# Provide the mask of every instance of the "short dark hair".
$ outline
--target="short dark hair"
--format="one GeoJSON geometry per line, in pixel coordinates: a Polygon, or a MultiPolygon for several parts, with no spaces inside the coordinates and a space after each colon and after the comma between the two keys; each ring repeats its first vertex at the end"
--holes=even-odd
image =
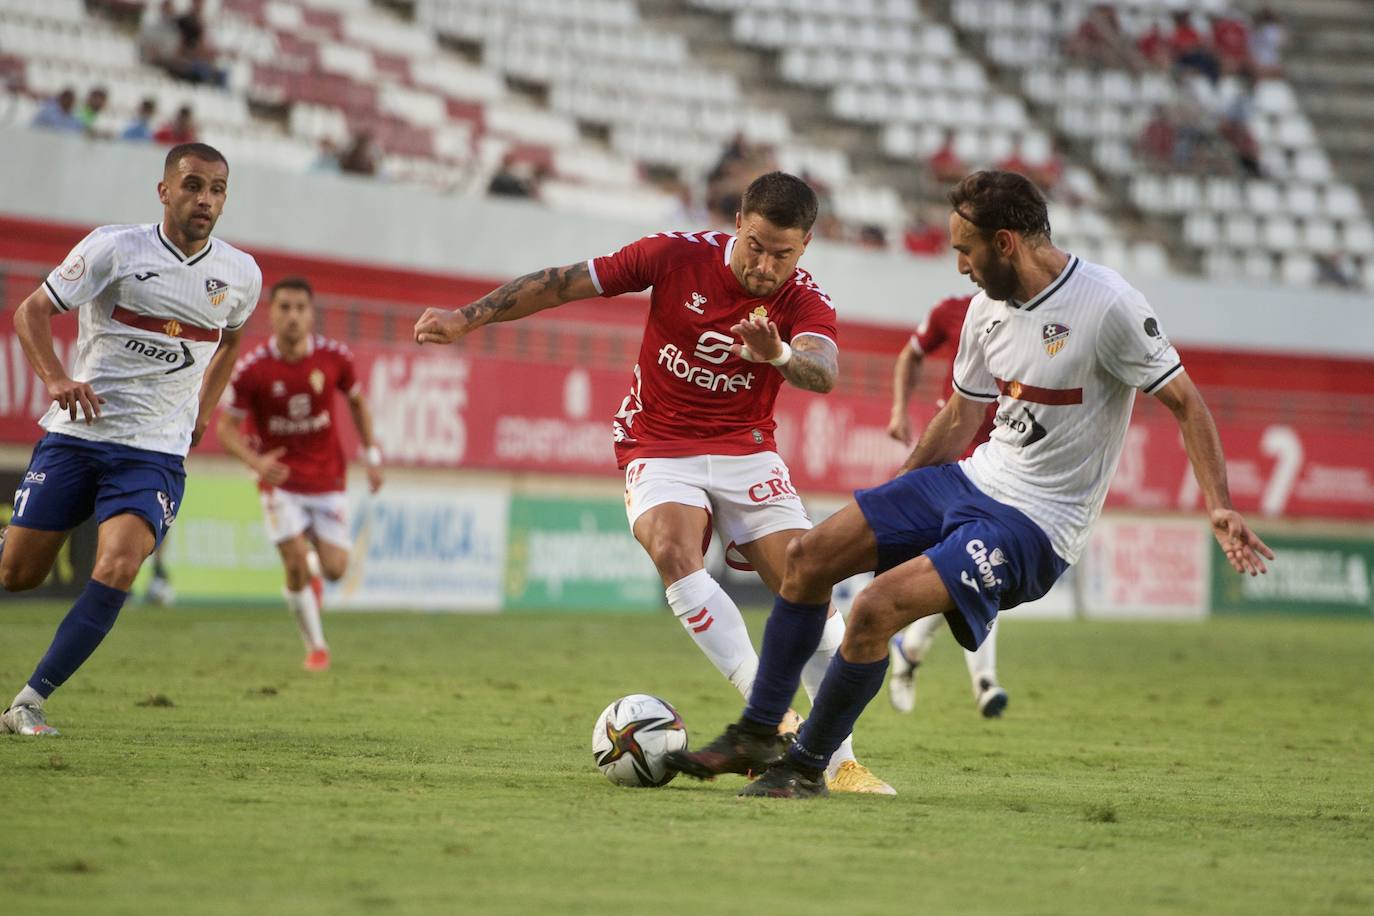
{"type": "Polygon", "coordinates": [[[996,232],[1003,229],[1019,232],[1029,238],[1041,236],[1048,240],[1051,234],[1046,201],[1040,190],[1026,177],[1016,172],[993,170],[984,170],[970,173],[950,190],[948,199],[954,211],[981,231],[984,237],[990,237],[996,232]]]}
{"type": "Polygon", "coordinates": [[[285,289],[304,291],[313,303],[313,289],[309,281],[302,277],[286,277],[279,280],[269,289],[269,302],[274,299],[278,291],[285,289]]]}
{"type": "Polygon", "coordinates": [[[183,158],[192,157],[205,161],[224,163],[228,169],[227,159],[215,148],[207,144],[199,142],[191,142],[175,145],[168,150],[164,165],[164,174],[175,168],[183,158]]]}
{"type": "Polygon", "coordinates": [[[818,211],[818,199],[813,189],[803,180],[793,175],[779,171],[773,171],[760,176],[751,183],[743,194],[740,208],[743,215],[758,214],[780,228],[798,228],[805,232],[810,231],[816,219],[818,211]]]}

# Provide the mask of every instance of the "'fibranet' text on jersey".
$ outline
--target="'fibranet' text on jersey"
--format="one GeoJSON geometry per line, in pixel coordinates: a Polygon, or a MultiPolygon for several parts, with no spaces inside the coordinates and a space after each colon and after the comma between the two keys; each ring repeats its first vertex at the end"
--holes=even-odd
{"type": "Polygon", "coordinates": [[[1071,256],[1061,274],[1039,295],[1024,305],[992,300],[982,292],[974,297],[963,326],[954,371],[954,387],[965,398],[999,403],[993,437],[960,464],[972,482],[988,495],[1022,511],[1045,530],[1058,554],[1072,564],[1086,544],[1088,530],[1099,514],[1121,453],[1137,389],[1153,394],[1183,371],[1181,361],[1144,297],[1113,270],[1071,256]]]}
{"type": "Polygon", "coordinates": [[[776,323],[784,342],[809,334],[836,341],[834,307],[805,270],[797,269],[770,297],[758,298],[746,292],[728,263],[736,238],[717,231],[693,233],[661,233],[641,239],[608,256],[588,261],[593,282],[604,297],[652,288],[650,311],[630,391],[614,419],[615,446],[620,467],[637,458],[714,454],[743,455],[775,449],[773,406],[784,379],[778,369],[766,363],[752,363],[730,353],[730,345],[740,342],[729,329],[752,313],[765,315],[776,323]]]}
{"type": "Polygon", "coordinates": [[[185,456],[198,414],[201,382],[224,330],[241,328],[257,304],[261,289],[261,272],[252,257],[213,236],[197,254],[186,256],[168,241],[157,224],[103,226],[92,231],[45,280],[44,289],[57,310],[79,312],[77,357],[68,374],[89,385],[105,400],[100,417],[88,425],[79,411],[75,421],[54,403],[39,423],[47,430],[84,439],[113,442],[158,452],[185,456]]]}

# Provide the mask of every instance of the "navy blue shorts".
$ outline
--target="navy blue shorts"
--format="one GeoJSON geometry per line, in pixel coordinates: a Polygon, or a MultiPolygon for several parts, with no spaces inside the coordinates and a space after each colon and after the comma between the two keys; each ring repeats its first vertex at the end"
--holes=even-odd
{"type": "Polygon", "coordinates": [[[131,513],[141,517],[149,524],[159,546],[175,518],[184,493],[185,476],[182,457],[108,442],[87,440],[49,432],[36,446],[21,486],[16,490],[11,525],[47,531],[69,531],[94,514],[98,524],[118,514],[131,513]]]}
{"type": "Polygon", "coordinates": [[[970,652],[981,644],[999,611],[1042,597],[1069,566],[1055,552],[1045,532],[1021,511],[989,497],[973,485],[955,463],[914,470],[877,487],[855,491],[855,499],[878,541],[878,575],[923,554],[931,560],[957,607],[945,615],[956,638],[970,652]]]}

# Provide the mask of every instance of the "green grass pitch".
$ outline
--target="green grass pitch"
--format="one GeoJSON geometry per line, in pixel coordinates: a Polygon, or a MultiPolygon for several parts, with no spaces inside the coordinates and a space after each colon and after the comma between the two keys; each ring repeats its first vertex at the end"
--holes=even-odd
{"type": "MultiPolygon", "coordinates": [[[[679,913],[900,914],[1367,913],[1374,909],[1374,740],[1374,628],[1366,621],[1258,619],[1187,624],[1014,622],[1004,628],[1000,667],[1013,701],[1002,722],[975,716],[960,654],[946,634],[921,672],[916,714],[900,717],[881,694],[859,724],[858,754],[901,795],[788,802],[736,799],[737,778],[702,784],[681,778],[662,790],[615,789],[592,766],[590,727],[605,704],[626,692],[655,692],[679,706],[695,741],[709,740],[740,704],[669,616],[519,616],[329,615],[335,670],[306,675],[287,611],[130,609],[90,663],[48,706],[61,739],[0,738],[0,911],[9,914],[679,913]]],[[[7,699],[29,673],[64,609],[10,602],[0,607],[0,674],[7,699]]]]}

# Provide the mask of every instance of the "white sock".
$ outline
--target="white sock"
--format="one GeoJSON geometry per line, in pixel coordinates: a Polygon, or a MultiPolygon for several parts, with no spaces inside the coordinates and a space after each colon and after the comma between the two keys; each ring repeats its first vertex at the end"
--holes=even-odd
{"type": "Polygon", "coordinates": [[[945,622],[943,614],[933,614],[918,619],[906,627],[901,633],[902,652],[908,660],[914,663],[920,663],[928,652],[935,637],[945,622]]]}
{"type": "Polygon", "coordinates": [[[45,699],[44,697],[27,684],[23,688],[15,697],[10,707],[25,705],[36,707],[42,709],[45,699]]]}
{"type": "Polygon", "coordinates": [[[985,678],[996,683],[996,639],[998,630],[997,621],[994,619],[993,625],[980,647],[974,652],[965,651],[965,660],[976,696],[978,692],[979,680],[985,678]]]}
{"type": "Polygon", "coordinates": [[[312,589],[308,585],[299,591],[283,590],[289,608],[295,617],[307,650],[328,649],[323,634],[318,604],[312,589]]]}
{"type": "Polygon", "coordinates": [[[758,665],[758,659],[741,614],[734,602],[704,568],[686,576],[668,586],[666,594],[669,605],[688,633],[716,668],[748,699],[758,665]]]}
{"type": "MultiPolygon", "coordinates": [[[[803,687],[809,698],[813,703],[829,666],[830,661],[842,643],[845,630],[843,618],[838,612],[828,618],[816,651],[803,668],[801,679],[803,687]]],[[[849,735],[832,756],[827,767],[827,774],[833,778],[840,764],[846,761],[855,759],[853,748],[853,736],[849,735]]]]}

